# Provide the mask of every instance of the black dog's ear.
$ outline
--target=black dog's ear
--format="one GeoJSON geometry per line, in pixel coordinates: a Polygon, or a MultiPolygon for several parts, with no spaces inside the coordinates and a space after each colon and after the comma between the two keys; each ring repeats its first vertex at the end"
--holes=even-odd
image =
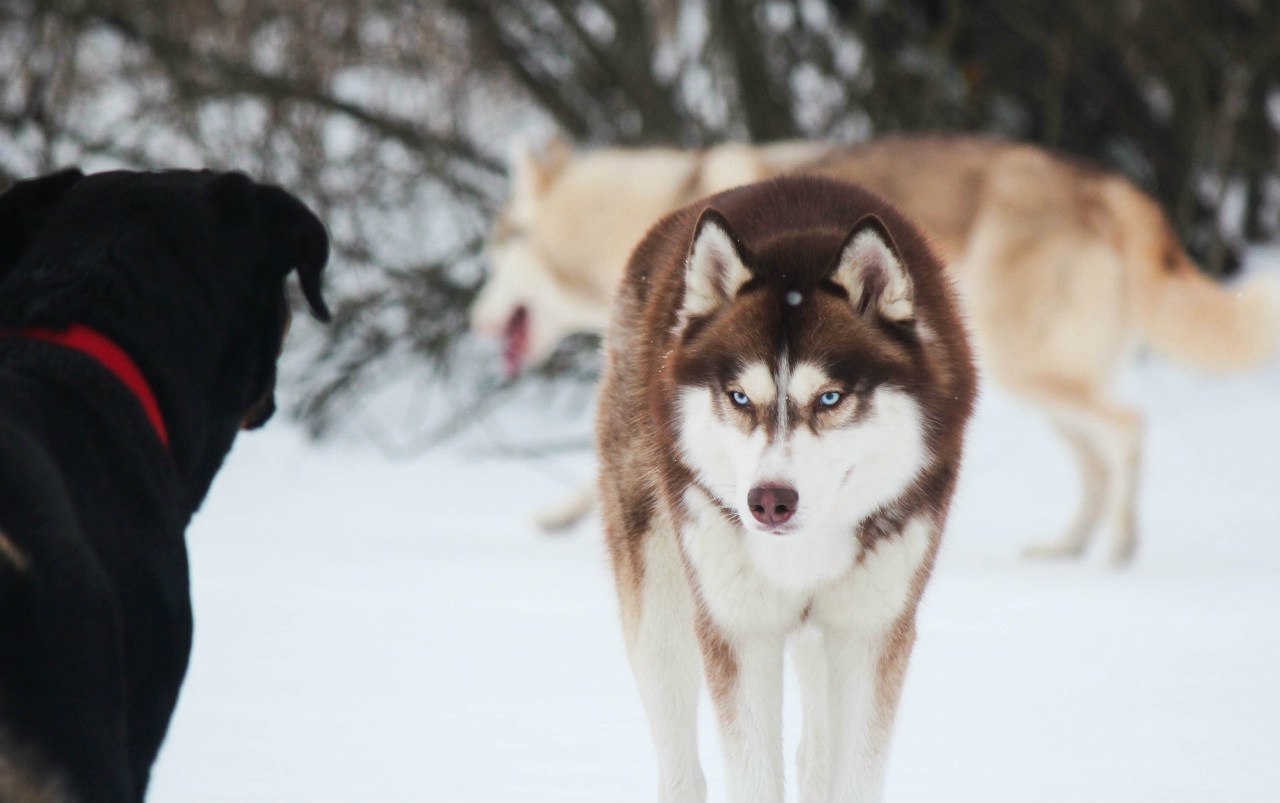
{"type": "Polygon", "coordinates": [[[0,197],[0,281],[16,265],[32,240],[39,233],[53,206],[64,192],[84,176],[79,169],[72,168],[42,177],[18,182],[0,197]]]}
{"type": "Polygon", "coordinates": [[[258,184],[242,173],[232,172],[218,176],[209,186],[209,191],[223,213],[231,219],[248,221],[251,208],[257,210],[268,237],[273,261],[282,266],[285,274],[297,270],[302,291],[314,316],[322,322],[328,322],[331,316],[322,294],[322,275],[329,256],[329,239],[324,224],[305,204],[279,186],[258,184]]]}
{"type": "Polygon", "coordinates": [[[329,256],[329,238],[324,224],[305,204],[283,189],[273,186],[263,186],[258,189],[268,219],[280,238],[279,244],[289,267],[297,271],[302,291],[315,318],[327,323],[332,316],[322,295],[322,275],[329,256]]]}

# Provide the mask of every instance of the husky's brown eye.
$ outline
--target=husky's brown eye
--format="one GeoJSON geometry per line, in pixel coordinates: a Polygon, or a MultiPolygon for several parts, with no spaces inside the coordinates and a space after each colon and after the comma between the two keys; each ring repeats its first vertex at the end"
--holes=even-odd
{"type": "Polygon", "coordinates": [[[749,397],[744,393],[740,391],[731,391],[729,394],[731,401],[737,406],[743,408],[749,407],[751,404],[749,397]]]}

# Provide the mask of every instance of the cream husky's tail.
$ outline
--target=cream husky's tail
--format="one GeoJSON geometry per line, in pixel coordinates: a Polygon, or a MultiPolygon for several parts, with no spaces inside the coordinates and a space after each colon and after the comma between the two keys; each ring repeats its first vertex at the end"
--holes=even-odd
{"type": "Polygon", "coordinates": [[[1138,327],[1151,347],[1163,355],[1207,372],[1222,373],[1245,371],[1260,365],[1280,352],[1280,281],[1267,275],[1234,285],[1219,285],[1188,263],[1175,272],[1158,272],[1138,300],[1138,327]]]}

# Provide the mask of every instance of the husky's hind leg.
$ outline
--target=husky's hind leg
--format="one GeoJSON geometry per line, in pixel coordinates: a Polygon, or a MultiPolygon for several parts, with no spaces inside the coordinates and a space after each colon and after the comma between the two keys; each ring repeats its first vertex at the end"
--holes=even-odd
{"type": "Polygon", "coordinates": [[[1079,432],[1069,423],[1057,422],[1056,429],[1070,447],[1079,469],[1081,481],[1081,499],[1075,518],[1061,537],[1055,541],[1032,545],[1026,549],[1025,556],[1033,558],[1078,557],[1084,552],[1097,529],[1104,511],[1109,480],[1109,467],[1104,457],[1089,438],[1079,432]]]}
{"type": "Polygon", "coordinates": [[[1142,467],[1143,421],[1141,413],[1125,408],[1117,408],[1117,414],[1122,424],[1120,439],[1115,444],[1115,467],[1108,501],[1107,520],[1110,542],[1109,557],[1112,563],[1118,566],[1126,564],[1132,560],[1137,548],[1136,499],[1142,467]]]}
{"type": "MultiPolygon", "coordinates": [[[[1143,422],[1139,412],[1096,396],[1063,392],[1045,388],[1032,396],[1065,430],[1075,433],[1073,444],[1082,457],[1082,470],[1085,474],[1085,500],[1078,526],[1088,518],[1101,518],[1102,526],[1109,533],[1111,561],[1122,565],[1131,559],[1136,548],[1136,497],[1141,461],[1143,422]],[[1089,487],[1091,482],[1103,485],[1100,496],[1089,487]],[[1089,510],[1090,505],[1098,505],[1100,500],[1100,515],[1089,510]],[[1090,501],[1089,494],[1094,493],[1095,501],[1090,501]]],[[[1062,542],[1029,552],[1038,556],[1077,556],[1087,543],[1090,529],[1082,534],[1073,528],[1062,542]],[[1077,547],[1072,538],[1080,539],[1077,547]]]]}
{"type": "Polygon", "coordinates": [[[693,598],[672,533],[650,532],[645,549],[645,563],[635,595],[622,590],[623,613],[630,660],[656,748],[659,771],[659,800],[663,803],[702,803],[706,796],[705,780],[699,761],[697,743],[697,706],[701,680],[697,639],[695,635],[693,598]]]}

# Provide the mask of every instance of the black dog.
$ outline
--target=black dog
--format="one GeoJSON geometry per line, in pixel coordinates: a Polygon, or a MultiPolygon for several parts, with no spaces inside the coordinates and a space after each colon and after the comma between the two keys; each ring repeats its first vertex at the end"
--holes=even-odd
{"type": "Polygon", "coordinates": [[[289,319],[284,279],[296,268],[305,297],[317,319],[329,319],[319,288],[329,249],[326,229],[308,207],[278,187],[257,184],[243,175],[206,172],[106,173],[89,176],[69,171],[17,184],[0,198],[0,801],[140,801],[168,725],[187,665],[192,627],[184,531],[240,429],[261,426],[273,413],[276,364],[289,319]]]}

